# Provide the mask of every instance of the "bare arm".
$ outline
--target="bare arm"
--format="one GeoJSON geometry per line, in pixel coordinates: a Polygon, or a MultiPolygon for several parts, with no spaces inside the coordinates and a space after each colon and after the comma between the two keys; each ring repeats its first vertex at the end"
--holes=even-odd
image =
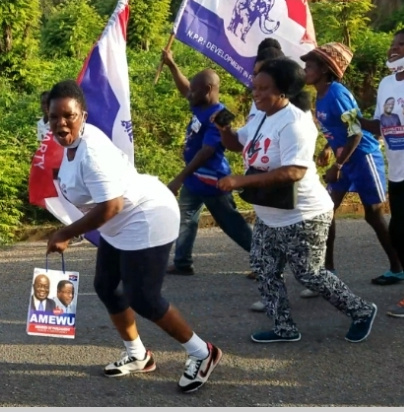
{"type": "Polygon", "coordinates": [[[360,143],[362,136],[360,135],[352,135],[347,138],[347,142],[344,146],[343,149],[336,159],[336,163],[342,165],[349,160],[350,157],[360,143]]]}
{"type": "Polygon", "coordinates": [[[342,150],[336,157],[336,161],[326,172],[324,176],[325,182],[335,182],[339,180],[340,176],[340,171],[342,167],[349,159],[352,154],[356,149],[362,137],[361,133],[347,137],[347,141],[342,150]]]}
{"type": "Polygon", "coordinates": [[[188,165],[186,165],[182,171],[177,175],[176,179],[180,179],[183,181],[187,177],[191,175],[198,169],[203,166],[210,157],[215,153],[215,149],[212,147],[207,145],[203,145],[201,149],[197,153],[188,165]]]}
{"type": "Polygon", "coordinates": [[[177,195],[186,177],[191,175],[198,169],[203,166],[208,159],[215,153],[215,149],[212,147],[207,145],[203,145],[201,149],[197,152],[193,159],[183,169],[168,185],[168,187],[174,195],[177,195]]]}
{"type": "Polygon", "coordinates": [[[236,132],[230,128],[232,127],[228,126],[222,129],[220,126],[216,125],[218,128],[220,132],[221,138],[222,143],[225,147],[227,149],[234,152],[241,152],[243,149],[243,145],[239,142],[237,132],[236,132]]]}
{"type": "Polygon", "coordinates": [[[60,229],[51,235],[48,241],[47,253],[56,252],[63,252],[67,247],[69,240],[74,237],[93,230],[97,229],[122,211],[124,203],[123,196],[104,202],[99,203],[81,218],[71,224],[60,229]]]}
{"type": "Polygon", "coordinates": [[[170,70],[177,88],[184,97],[187,97],[190,89],[190,83],[188,79],[183,75],[179,68],[176,64],[173,58],[172,54],[170,50],[163,50],[162,55],[163,62],[168,66],[170,70]]]}
{"type": "Polygon", "coordinates": [[[221,141],[224,147],[229,150],[235,152],[241,152],[243,149],[243,145],[239,142],[237,132],[231,129],[230,125],[225,126],[221,126],[215,123],[215,118],[219,111],[213,113],[211,117],[210,116],[210,121],[215,124],[220,133],[221,137],[221,141]]]}
{"type": "Polygon", "coordinates": [[[380,131],[380,120],[376,119],[366,119],[357,117],[363,129],[368,131],[376,136],[380,136],[381,132],[380,131]]]}
{"type": "Polygon", "coordinates": [[[267,172],[253,175],[249,175],[245,176],[245,181],[244,186],[262,187],[287,185],[298,181],[302,179],[306,172],[307,168],[300,166],[282,166],[267,172]]]}
{"type": "Polygon", "coordinates": [[[227,176],[219,180],[218,185],[219,188],[224,191],[229,191],[246,187],[257,187],[280,186],[290,184],[301,180],[305,175],[307,168],[299,166],[283,166],[264,173],[249,175],[233,175],[227,176]]]}

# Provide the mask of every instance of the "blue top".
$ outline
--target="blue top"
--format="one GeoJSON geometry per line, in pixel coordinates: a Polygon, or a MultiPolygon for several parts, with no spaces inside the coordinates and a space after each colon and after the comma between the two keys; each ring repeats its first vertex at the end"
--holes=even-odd
{"type": "MultiPolygon", "coordinates": [[[[350,91],[342,84],[334,81],[331,84],[325,96],[316,100],[316,117],[319,123],[321,130],[335,154],[339,154],[338,149],[343,147],[347,141],[347,125],[341,121],[341,114],[356,107],[360,116],[360,110],[355,99],[350,91]]],[[[363,136],[358,146],[350,158],[353,160],[358,156],[360,156],[380,150],[378,141],[371,133],[362,129],[363,136]]]]}
{"type": "Polygon", "coordinates": [[[220,132],[214,124],[210,122],[210,116],[215,112],[223,108],[224,104],[218,103],[207,108],[191,107],[193,116],[187,127],[185,146],[183,154],[185,162],[188,165],[204,144],[215,148],[215,153],[208,159],[204,165],[184,180],[184,184],[188,190],[196,194],[205,195],[219,195],[225,193],[217,188],[216,184],[219,179],[230,174],[231,172],[228,161],[224,155],[225,149],[221,142],[220,132]]]}

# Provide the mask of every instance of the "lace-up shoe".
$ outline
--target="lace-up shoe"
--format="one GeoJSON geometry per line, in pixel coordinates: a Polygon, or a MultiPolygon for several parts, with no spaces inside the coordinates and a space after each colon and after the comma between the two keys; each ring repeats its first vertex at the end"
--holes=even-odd
{"type": "Polygon", "coordinates": [[[218,348],[210,343],[207,343],[209,354],[206,359],[199,359],[190,355],[186,362],[184,372],[178,383],[179,388],[185,393],[189,393],[197,390],[206,383],[206,382],[216,366],[220,361],[222,357],[222,351],[218,348]]]}
{"type": "Polygon", "coordinates": [[[132,373],[140,373],[151,372],[156,369],[156,364],[153,357],[152,353],[148,350],[143,360],[136,359],[135,357],[129,357],[126,351],[121,354],[121,359],[116,362],[109,364],[105,367],[104,372],[105,376],[110,377],[118,377],[126,375],[132,373]]]}

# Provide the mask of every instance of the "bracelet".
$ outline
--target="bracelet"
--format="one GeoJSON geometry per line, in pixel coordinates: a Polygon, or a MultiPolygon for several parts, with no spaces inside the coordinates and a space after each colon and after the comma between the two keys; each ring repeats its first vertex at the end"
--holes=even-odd
{"type": "Polygon", "coordinates": [[[335,165],[337,169],[340,170],[342,169],[343,165],[344,164],[336,163],[338,162],[334,163],[334,167],[335,165]]]}

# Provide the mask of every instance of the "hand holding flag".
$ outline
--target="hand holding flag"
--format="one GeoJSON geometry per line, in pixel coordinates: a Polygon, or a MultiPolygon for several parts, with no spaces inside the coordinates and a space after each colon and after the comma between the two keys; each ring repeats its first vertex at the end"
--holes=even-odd
{"type": "Polygon", "coordinates": [[[224,1],[202,0],[183,0],[174,23],[173,32],[177,39],[202,53],[221,66],[246,86],[250,87],[252,79],[254,62],[258,45],[265,37],[272,37],[280,42],[284,54],[301,64],[300,56],[312,50],[316,45],[314,28],[307,0],[228,0],[224,1]]]}

